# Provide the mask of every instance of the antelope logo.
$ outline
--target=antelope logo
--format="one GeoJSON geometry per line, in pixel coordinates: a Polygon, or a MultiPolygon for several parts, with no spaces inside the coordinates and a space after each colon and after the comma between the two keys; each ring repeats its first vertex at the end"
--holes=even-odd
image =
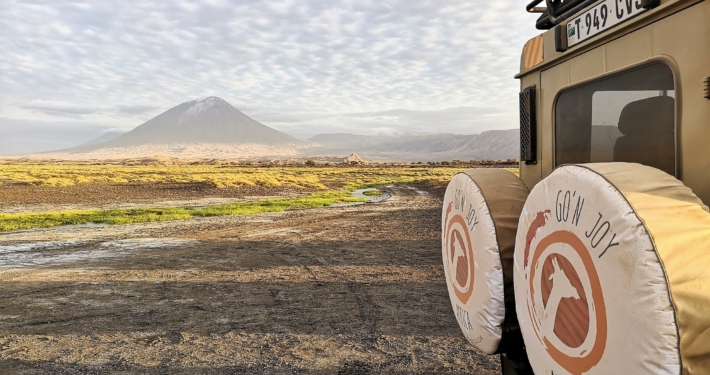
{"type": "MultiPolygon", "coordinates": [[[[535,244],[534,237],[546,231],[538,230],[545,226],[545,221],[529,227],[526,256],[524,266],[527,285],[527,307],[533,331],[549,355],[557,364],[574,375],[580,375],[588,371],[600,361],[606,347],[607,329],[606,311],[599,278],[592,258],[583,242],[573,232],[561,230],[548,234],[535,244]]],[[[544,212],[537,215],[544,218],[544,212]]]]}
{"type": "Polygon", "coordinates": [[[472,245],[470,235],[467,229],[466,222],[461,215],[456,214],[449,218],[447,217],[447,222],[444,240],[446,251],[445,265],[449,276],[449,282],[452,286],[456,296],[462,304],[466,304],[473,293],[474,273],[474,262],[472,245]]]}
{"type": "MultiPolygon", "coordinates": [[[[564,271],[560,268],[558,259],[551,257],[554,270],[548,279],[553,283],[546,302],[543,316],[541,318],[541,333],[546,337],[552,337],[555,333],[554,331],[558,313],[560,310],[560,304],[564,298],[572,298],[576,300],[580,300],[580,296],[578,290],[574,287],[564,271]]],[[[586,327],[581,327],[584,331],[588,330],[588,323],[586,327]]]]}

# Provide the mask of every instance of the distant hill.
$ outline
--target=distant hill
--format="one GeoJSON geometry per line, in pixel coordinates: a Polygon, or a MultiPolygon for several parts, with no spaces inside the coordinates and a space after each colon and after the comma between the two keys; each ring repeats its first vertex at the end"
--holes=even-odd
{"type": "Polygon", "coordinates": [[[462,147],[471,140],[475,139],[479,135],[467,135],[448,133],[440,133],[436,134],[418,134],[404,135],[398,138],[390,147],[394,150],[405,153],[430,154],[451,151],[462,147]]]}
{"type": "Polygon", "coordinates": [[[386,136],[359,135],[347,133],[336,133],[334,134],[319,134],[308,139],[307,141],[320,145],[321,149],[331,149],[335,150],[342,149],[349,149],[356,147],[360,150],[378,150],[390,143],[395,141],[398,137],[386,136]]]}
{"type": "Polygon", "coordinates": [[[480,134],[472,136],[467,142],[460,147],[449,151],[440,152],[442,156],[448,155],[447,160],[457,159],[462,160],[469,160],[473,159],[480,160],[486,159],[491,160],[514,158],[518,159],[520,156],[520,140],[519,129],[511,129],[507,130],[497,130],[485,131],[480,134]]]}
{"type": "Polygon", "coordinates": [[[508,130],[493,130],[474,135],[466,135],[449,133],[404,135],[400,137],[356,135],[343,133],[335,134],[321,134],[308,139],[311,142],[318,144],[317,148],[308,150],[312,153],[345,155],[355,152],[367,160],[385,159],[411,161],[472,160],[493,160],[515,158],[519,158],[519,132],[517,128],[508,130]]]}
{"type": "Polygon", "coordinates": [[[407,161],[482,160],[519,158],[518,130],[493,130],[474,135],[446,133],[432,134],[411,134],[398,137],[379,135],[358,135],[345,133],[316,135],[306,141],[298,139],[257,122],[218,97],[209,97],[203,100],[186,102],[168,110],[124,134],[114,132],[108,133],[74,148],[38,154],[29,156],[44,158],[84,160],[128,159],[132,158],[159,157],[190,159],[247,159],[264,158],[276,160],[318,157],[334,157],[341,158],[356,153],[367,161],[407,161]]]}
{"type": "Polygon", "coordinates": [[[108,148],[122,148],[151,145],[209,144],[216,145],[244,145],[273,146],[303,146],[307,143],[255,121],[219,97],[209,97],[203,100],[186,102],[164,112],[127,133],[107,142],[97,144],[80,146],[66,151],[73,152],[86,152],[108,148]]]}
{"type": "Polygon", "coordinates": [[[113,131],[115,132],[107,132],[98,137],[92,139],[78,146],[88,146],[102,143],[110,141],[119,137],[125,134],[125,132],[117,132],[113,131]]]}
{"type": "Polygon", "coordinates": [[[108,134],[79,146],[72,148],[44,153],[40,156],[44,158],[75,159],[118,159],[159,156],[191,159],[196,158],[241,158],[298,156],[301,149],[309,147],[310,143],[296,138],[257,122],[218,97],[209,97],[203,100],[186,102],[168,110],[128,132],[111,139],[108,134]]]}

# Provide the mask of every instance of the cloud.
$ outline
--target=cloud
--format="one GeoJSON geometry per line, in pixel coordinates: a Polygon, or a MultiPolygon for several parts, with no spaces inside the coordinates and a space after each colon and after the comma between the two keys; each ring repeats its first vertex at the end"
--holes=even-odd
{"type": "Polygon", "coordinates": [[[37,121],[10,119],[0,117],[0,151],[0,155],[24,154],[56,150],[73,147],[92,139],[111,129],[106,129],[99,125],[90,123],[59,121],[37,121]]]}
{"type": "Polygon", "coordinates": [[[436,132],[444,128],[476,133],[487,127],[515,128],[518,84],[512,77],[517,72],[523,43],[539,32],[533,28],[536,15],[527,14],[519,1],[505,0],[485,4],[466,0],[434,1],[277,0],[140,2],[93,1],[86,2],[38,0],[0,5],[0,45],[4,46],[0,62],[0,116],[54,121],[69,117],[99,126],[134,127],[162,111],[180,103],[213,95],[221,97],[268,125],[306,135],[351,127],[350,131],[436,132]]]}
{"type": "Polygon", "coordinates": [[[64,117],[81,118],[81,115],[93,114],[102,111],[95,108],[86,107],[69,103],[43,100],[35,100],[24,104],[19,104],[20,108],[36,111],[53,116],[64,117]]]}
{"type": "Polygon", "coordinates": [[[281,111],[274,111],[269,108],[260,108],[250,107],[243,111],[253,118],[287,133],[303,139],[309,138],[317,134],[326,133],[335,133],[378,134],[399,135],[413,133],[447,133],[472,134],[494,129],[509,129],[517,127],[518,115],[516,111],[490,107],[461,107],[427,111],[403,109],[397,109],[381,111],[342,113],[328,113],[293,110],[281,111]]]}
{"type": "Polygon", "coordinates": [[[139,115],[154,112],[162,107],[155,105],[142,105],[138,104],[136,105],[124,105],[118,106],[116,110],[117,114],[122,115],[139,115]]]}

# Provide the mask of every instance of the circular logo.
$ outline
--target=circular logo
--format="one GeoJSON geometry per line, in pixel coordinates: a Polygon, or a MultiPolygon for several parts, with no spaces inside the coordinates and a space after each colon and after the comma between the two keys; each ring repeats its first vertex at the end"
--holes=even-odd
{"type": "MultiPolygon", "coordinates": [[[[560,230],[549,234],[540,240],[533,249],[529,248],[533,241],[529,240],[526,248],[525,275],[528,286],[527,307],[534,333],[551,358],[563,368],[575,375],[580,375],[595,366],[601,359],[606,346],[607,336],[607,319],[600,281],[593,261],[587,248],[577,235],[570,231],[560,230]]],[[[531,225],[528,238],[535,237],[538,228],[544,225],[544,218],[541,225],[531,225]]],[[[547,214],[543,211],[538,217],[547,214]]]]}
{"type": "Polygon", "coordinates": [[[505,319],[504,290],[504,282],[499,248],[496,236],[495,226],[486,201],[480,189],[469,175],[462,173],[455,175],[449,184],[444,195],[441,220],[441,246],[443,266],[447,289],[454,314],[458,324],[467,340],[481,351],[491,354],[496,351],[503,335],[502,325],[505,319]]]}
{"type": "MultiPolygon", "coordinates": [[[[586,167],[562,166],[535,186],[528,197],[519,221],[514,257],[514,281],[516,312],[532,368],[536,373],[586,375],[653,373],[680,374],[680,352],[676,319],[668,290],[667,277],[647,228],[622,192],[602,175],[586,167]]],[[[629,174],[629,182],[637,174],[629,174]]]]}
{"type": "Polygon", "coordinates": [[[446,225],[444,242],[445,246],[445,265],[447,268],[447,273],[452,276],[449,280],[456,296],[462,304],[466,304],[473,293],[474,287],[474,261],[472,244],[466,221],[461,215],[456,214],[447,219],[446,225]]]}

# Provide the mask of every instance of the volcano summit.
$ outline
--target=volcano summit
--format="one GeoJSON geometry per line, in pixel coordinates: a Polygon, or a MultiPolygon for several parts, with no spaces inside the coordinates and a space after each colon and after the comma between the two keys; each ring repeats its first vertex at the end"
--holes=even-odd
{"type": "Polygon", "coordinates": [[[305,142],[271,128],[252,119],[219,97],[209,97],[201,101],[192,101],[181,104],[155,117],[122,136],[108,142],[96,145],[98,148],[113,147],[126,147],[156,144],[193,144],[197,143],[238,145],[255,144],[267,146],[280,146],[287,145],[292,146],[305,145],[305,142]]]}
{"type": "Polygon", "coordinates": [[[106,142],[81,146],[51,153],[59,157],[69,156],[96,159],[151,156],[158,155],[177,157],[194,157],[237,158],[259,156],[289,156],[297,154],[299,149],[310,146],[308,142],[303,141],[264,125],[249,117],[219,97],[209,97],[204,100],[185,102],[159,115],[121,136],[106,142]]]}
{"type": "Polygon", "coordinates": [[[509,159],[519,157],[518,141],[519,133],[517,129],[505,130],[491,130],[475,135],[448,134],[450,133],[405,135],[398,137],[391,137],[379,135],[321,134],[304,141],[266,126],[249,117],[219,97],[209,97],[200,101],[189,101],[170,109],[122,135],[107,134],[73,148],[39,154],[19,155],[23,157],[43,159],[76,160],[118,160],[160,157],[184,159],[224,159],[250,160],[259,159],[288,160],[293,159],[343,157],[356,152],[367,160],[388,161],[417,161],[509,159]]]}

